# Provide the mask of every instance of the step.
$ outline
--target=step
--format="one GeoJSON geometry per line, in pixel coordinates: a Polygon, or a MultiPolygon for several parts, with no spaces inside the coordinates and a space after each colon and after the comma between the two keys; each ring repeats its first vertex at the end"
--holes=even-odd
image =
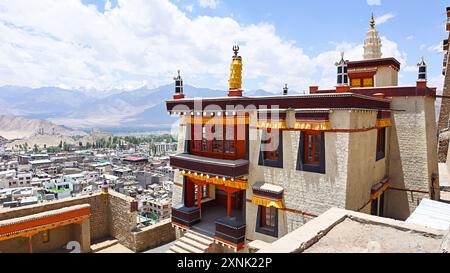
{"type": "Polygon", "coordinates": [[[112,246],[117,244],[118,242],[118,240],[116,239],[111,239],[103,241],[102,241],[98,243],[91,245],[91,251],[93,252],[97,252],[112,246]]]}
{"type": "Polygon", "coordinates": [[[178,240],[181,241],[189,245],[191,245],[203,251],[204,251],[209,248],[209,245],[204,244],[196,241],[187,237],[183,237],[178,240]]]}
{"type": "Polygon", "coordinates": [[[170,249],[165,252],[166,253],[177,253],[175,252],[170,249]]]}
{"type": "Polygon", "coordinates": [[[206,239],[208,239],[212,240],[214,236],[214,231],[213,231],[202,229],[197,226],[196,226],[194,230],[192,229],[188,231],[187,232],[195,234],[206,239]]]}
{"type": "Polygon", "coordinates": [[[213,240],[213,238],[211,236],[207,235],[204,234],[197,231],[195,231],[191,229],[186,232],[188,233],[194,234],[196,235],[203,238],[213,240]]]}
{"type": "Polygon", "coordinates": [[[193,246],[187,244],[181,241],[177,241],[175,244],[175,246],[182,248],[186,250],[191,253],[203,253],[204,251],[193,246]]]}
{"type": "Polygon", "coordinates": [[[205,245],[209,245],[208,246],[214,243],[214,240],[211,238],[206,238],[193,233],[186,233],[184,237],[186,237],[193,240],[205,245]]]}
{"type": "Polygon", "coordinates": [[[175,245],[174,245],[170,247],[169,251],[171,251],[175,253],[190,253],[190,252],[186,250],[175,245]]]}

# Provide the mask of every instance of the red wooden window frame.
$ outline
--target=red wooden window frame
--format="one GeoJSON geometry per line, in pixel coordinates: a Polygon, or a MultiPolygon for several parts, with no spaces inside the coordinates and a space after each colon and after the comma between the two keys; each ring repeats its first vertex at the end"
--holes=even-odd
{"type": "Polygon", "coordinates": [[[260,227],[265,228],[272,229],[276,227],[276,217],[277,209],[273,207],[267,207],[261,206],[261,220],[260,227]]]}
{"type": "Polygon", "coordinates": [[[306,131],[308,132],[304,132],[304,156],[303,161],[304,159],[304,164],[313,165],[320,165],[321,152],[322,133],[317,131],[306,131]]]}
{"type": "Polygon", "coordinates": [[[267,128],[265,131],[265,139],[262,140],[262,144],[263,144],[266,150],[264,151],[263,152],[264,156],[264,160],[268,160],[277,161],[279,158],[279,147],[280,143],[279,138],[279,130],[277,129],[267,128]]]}
{"type": "Polygon", "coordinates": [[[235,118],[234,124],[212,124],[204,123],[206,124],[191,124],[191,130],[190,153],[197,155],[214,158],[234,160],[246,156],[242,153],[242,149],[238,150],[238,145],[241,145],[246,140],[238,141],[238,129],[241,124],[238,125],[235,118]],[[195,139],[195,132],[197,129],[201,134],[201,139],[195,139]],[[221,133],[221,139],[216,135],[216,130],[221,133]]]}

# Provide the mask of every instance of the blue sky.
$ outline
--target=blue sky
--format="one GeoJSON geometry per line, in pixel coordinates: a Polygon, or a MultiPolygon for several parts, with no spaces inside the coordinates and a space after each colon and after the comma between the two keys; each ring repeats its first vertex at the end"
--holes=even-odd
{"type": "Polygon", "coordinates": [[[301,1],[237,0],[106,0],[68,0],[64,1],[46,0],[36,7],[24,0],[5,0],[0,5],[0,36],[9,35],[4,55],[7,61],[0,65],[0,72],[11,71],[0,77],[0,85],[8,84],[34,86],[51,85],[74,88],[110,89],[115,88],[131,89],[144,85],[154,87],[169,83],[177,68],[181,68],[186,83],[201,87],[226,89],[232,43],[239,43],[244,61],[244,89],[264,89],[274,92],[281,90],[283,82],[287,82],[297,91],[305,90],[309,85],[332,86],[334,82],[334,63],[339,57],[338,51],[343,50],[351,60],[361,58],[361,46],[369,26],[370,15],[373,11],[378,23],[376,27],[383,40],[383,56],[394,56],[402,62],[400,83],[407,85],[414,84],[416,77],[415,65],[423,55],[429,66],[429,83],[442,88],[441,74],[443,55],[441,50],[442,40],[449,36],[445,29],[446,14],[445,9],[449,1],[392,0],[301,1]],[[56,11],[59,16],[48,16],[56,11]],[[45,53],[42,47],[49,48],[45,53]]]}

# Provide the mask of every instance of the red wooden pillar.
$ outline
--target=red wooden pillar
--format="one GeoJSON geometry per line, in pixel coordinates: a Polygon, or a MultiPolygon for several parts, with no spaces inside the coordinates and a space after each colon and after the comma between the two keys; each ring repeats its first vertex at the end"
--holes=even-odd
{"type": "Polygon", "coordinates": [[[232,217],[232,206],[231,201],[232,203],[231,197],[231,193],[230,189],[227,189],[227,215],[228,217],[232,217]]]}
{"type": "Polygon", "coordinates": [[[203,187],[202,183],[197,183],[197,198],[198,208],[201,209],[202,193],[202,187],[203,187]]]}

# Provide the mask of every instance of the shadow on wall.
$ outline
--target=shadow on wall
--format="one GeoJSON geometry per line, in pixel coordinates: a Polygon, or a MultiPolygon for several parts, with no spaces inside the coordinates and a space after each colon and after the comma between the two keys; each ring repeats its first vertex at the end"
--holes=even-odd
{"type": "MultiPolygon", "coordinates": [[[[402,189],[406,188],[404,177],[404,173],[401,158],[399,144],[396,128],[395,116],[392,120],[392,126],[390,131],[390,135],[389,160],[389,175],[390,185],[396,188],[400,188],[402,189]]],[[[385,217],[393,218],[400,220],[406,220],[409,216],[411,214],[408,199],[408,192],[404,191],[390,190],[388,189],[386,193],[385,210],[385,217]]]]}

